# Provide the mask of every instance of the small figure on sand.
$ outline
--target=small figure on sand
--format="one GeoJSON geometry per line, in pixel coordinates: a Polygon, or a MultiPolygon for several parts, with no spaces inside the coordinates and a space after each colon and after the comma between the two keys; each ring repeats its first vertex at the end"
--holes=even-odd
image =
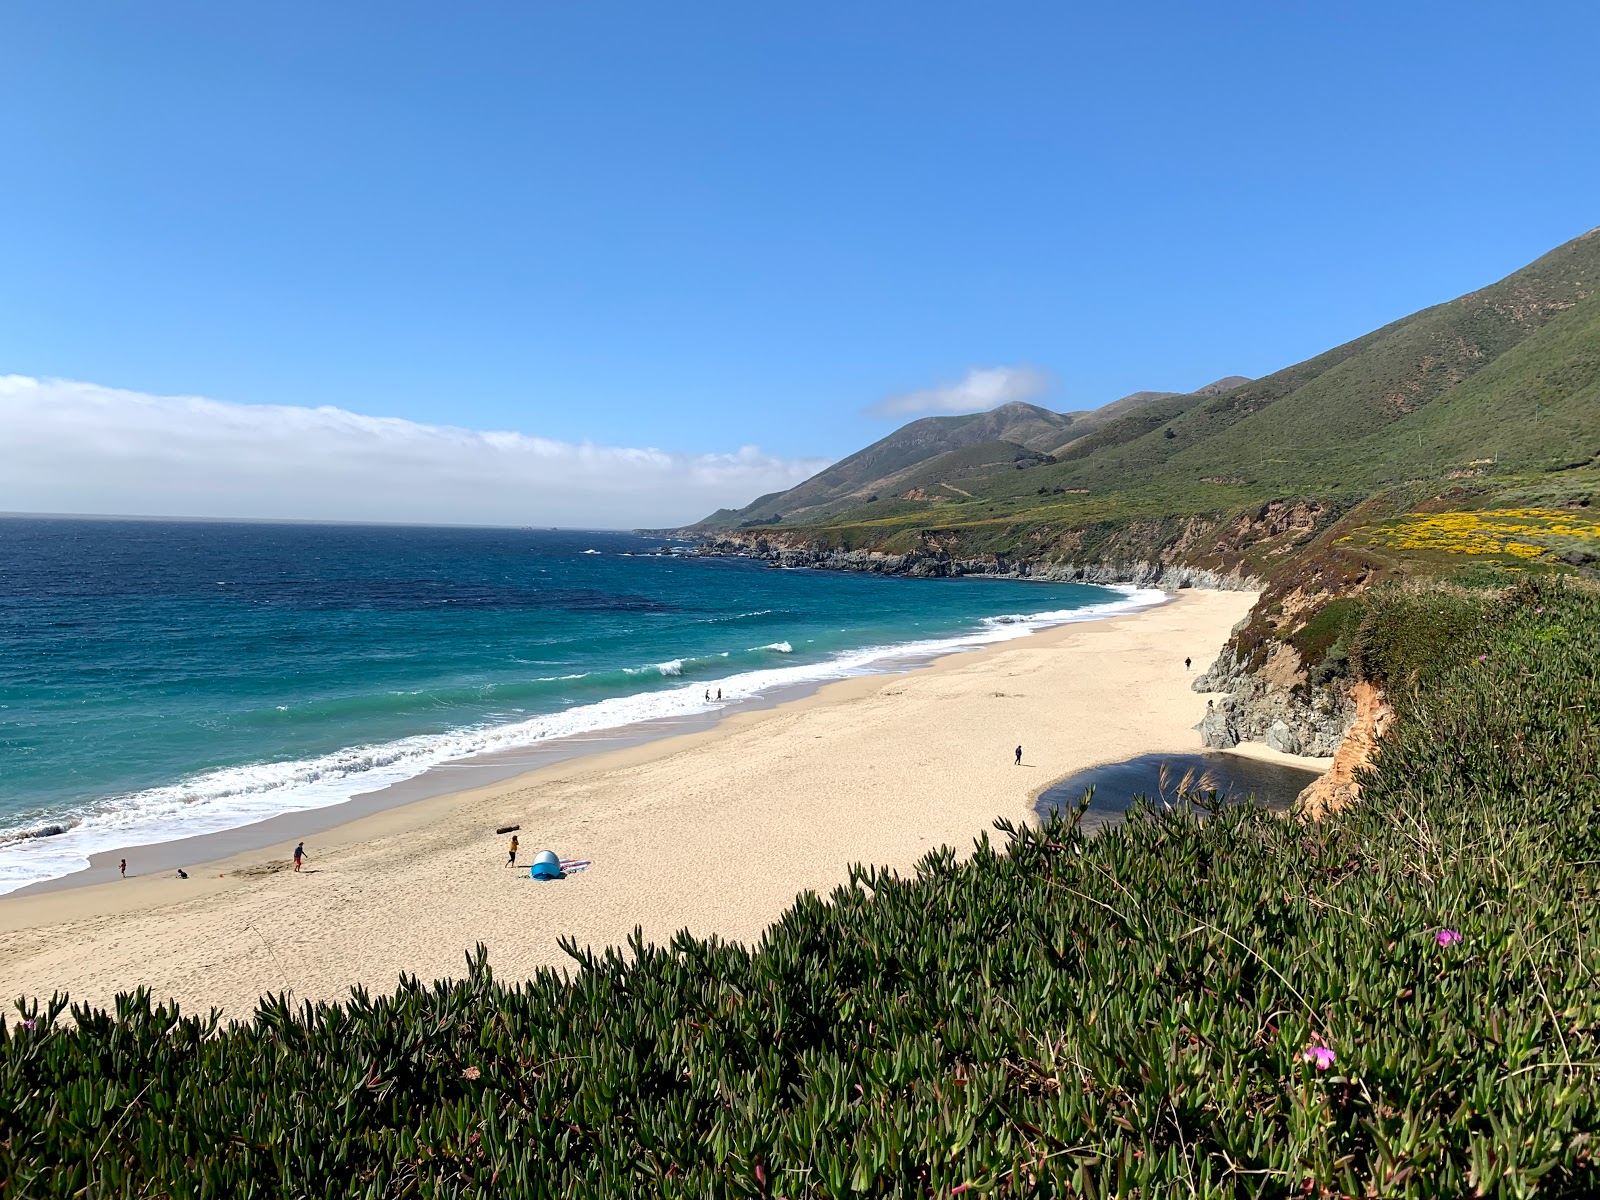
{"type": "Polygon", "coordinates": [[[122,877],[125,878],[126,876],[127,860],[124,858],[119,861],[119,870],[122,877]]]}
{"type": "Polygon", "coordinates": [[[181,879],[186,879],[189,877],[187,872],[182,868],[177,869],[177,877],[181,879]]]}
{"type": "Polygon", "coordinates": [[[303,840],[296,845],[293,854],[293,868],[296,873],[301,872],[305,854],[303,844],[303,840]]]}
{"type": "Polygon", "coordinates": [[[1019,744],[1015,749],[1015,765],[1019,766],[1022,765],[1023,747],[1019,744]]]}
{"type": "Polygon", "coordinates": [[[1186,671],[1191,669],[1191,658],[1186,656],[1184,663],[1186,671]]]}
{"type": "Polygon", "coordinates": [[[517,835],[513,834],[510,840],[509,847],[508,860],[506,866],[514,867],[516,864],[516,858],[519,846],[519,839],[517,835]]]}

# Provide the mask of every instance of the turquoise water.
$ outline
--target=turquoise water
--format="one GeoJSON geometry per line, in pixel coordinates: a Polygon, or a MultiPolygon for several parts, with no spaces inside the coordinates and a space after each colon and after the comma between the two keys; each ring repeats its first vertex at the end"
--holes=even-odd
{"type": "Polygon", "coordinates": [[[90,852],[233,828],[274,814],[322,806],[414,776],[441,762],[659,718],[715,711],[785,687],[886,668],[898,658],[1021,635],[1042,624],[1148,603],[1151,595],[1077,585],[994,580],[914,580],[858,574],[773,570],[761,563],[660,554],[666,543],[620,533],[0,518],[0,892],[81,868],[90,852]],[[58,825],[64,832],[34,839],[16,835],[58,825]]]}

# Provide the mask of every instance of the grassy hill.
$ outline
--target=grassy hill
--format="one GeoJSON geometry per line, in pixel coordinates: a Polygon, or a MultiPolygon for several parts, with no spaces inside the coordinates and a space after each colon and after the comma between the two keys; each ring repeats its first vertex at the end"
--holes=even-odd
{"type": "MultiPolygon", "coordinates": [[[[1313,504],[1325,524],[1391,518],[1417,506],[1492,507],[1498,494],[1582,502],[1584,469],[1600,452],[1600,230],[1576,238],[1500,282],[1417,313],[1265,378],[1180,396],[1152,394],[1084,431],[1035,459],[983,442],[924,459],[877,483],[869,495],[837,496],[832,504],[761,523],[751,533],[822,546],[936,552],[954,557],[1021,556],[1041,561],[1083,562],[1110,551],[1145,560],[1182,561],[1269,574],[1283,565],[1276,546],[1270,562],[1227,532],[1274,503],[1313,504]]],[[[1346,525],[1324,550],[1349,556],[1368,545],[1346,525]]],[[[1379,556],[1381,570],[1404,567],[1403,556],[1379,556]]]]}
{"type": "MultiPolygon", "coordinates": [[[[1031,466],[1049,462],[1052,454],[1089,436],[1101,428],[1154,403],[1169,399],[1174,393],[1148,391],[1131,394],[1095,410],[1061,414],[1016,401],[982,413],[921,418],[840,461],[788,491],[763,496],[741,509],[723,509],[689,528],[698,532],[761,525],[818,521],[891,492],[901,493],[930,483],[940,495],[939,481],[925,478],[921,468],[948,455],[946,472],[956,472],[976,461],[971,452],[1009,463],[1012,451],[1032,454],[1031,466]]],[[[1219,395],[1246,380],[1235,375],[1206,386],[1204,395],[1219,395]]]]}

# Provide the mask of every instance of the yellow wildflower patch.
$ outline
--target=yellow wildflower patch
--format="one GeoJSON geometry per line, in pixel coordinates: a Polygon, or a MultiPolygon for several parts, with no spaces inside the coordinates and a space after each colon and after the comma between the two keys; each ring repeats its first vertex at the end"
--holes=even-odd
{"type": "Polygon", "coordinates": [[[1549,552],[1551,539],[1600,539],[1600,524],[1571,510],[1527,508],[1471,512],[1463,511],[1434,514],[1415,514],[1370,531],[1371,543],[1403,550],[1420,550],[1452,554],[1509,556],[1530,559],[1549,552]]]}

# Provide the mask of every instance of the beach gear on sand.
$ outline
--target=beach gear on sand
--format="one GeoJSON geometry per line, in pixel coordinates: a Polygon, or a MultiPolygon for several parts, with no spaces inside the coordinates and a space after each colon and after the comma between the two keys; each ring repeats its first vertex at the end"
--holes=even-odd
{"type": "Polygon", "coordinates": [[[546,850],[538,853],[535,857],[530,868],[530,877],[536,880],[545,881],[559,879],[583,870],[592,865],[592,860],[565,859],[559,858],[554,852],[546,850]]]}

